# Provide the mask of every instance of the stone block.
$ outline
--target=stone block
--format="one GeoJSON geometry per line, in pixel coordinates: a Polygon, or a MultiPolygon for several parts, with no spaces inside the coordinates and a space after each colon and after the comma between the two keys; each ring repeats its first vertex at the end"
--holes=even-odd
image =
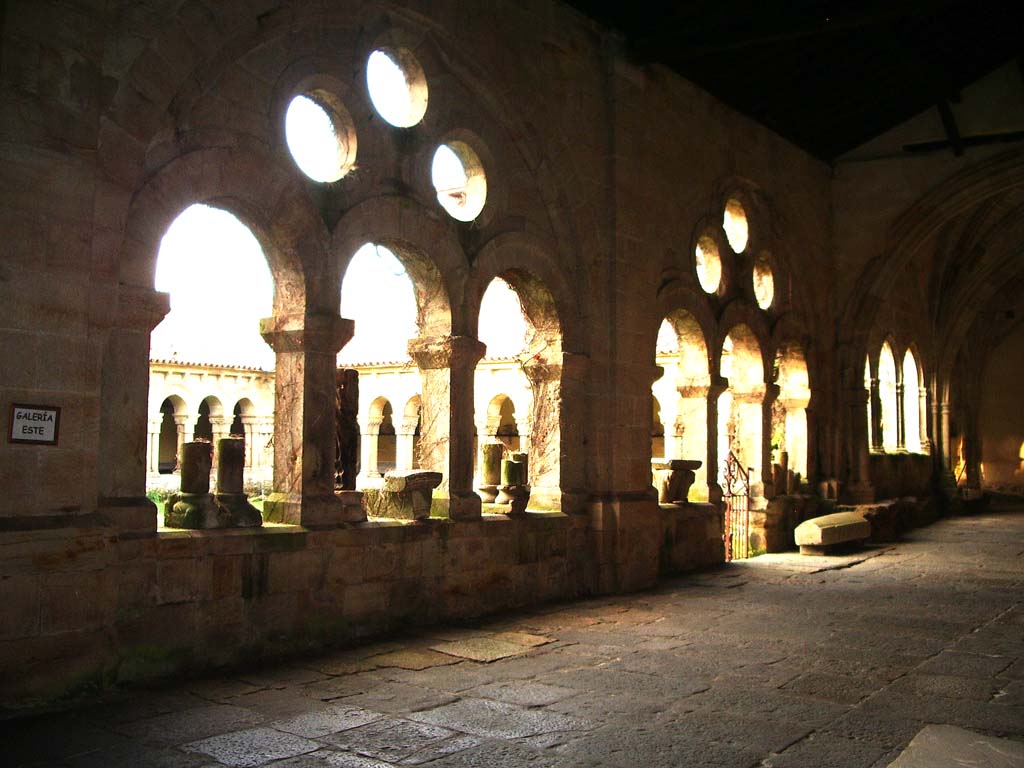
{"type": "Polygon", "coordinates": [[[414,470],[387,471],[380,489],[368,489],[365,494],[367,514],[371,517],[379,517],[409,520],[420,520],[428,518],[430,514],[433,492],[440,484],[443,478],[442,474],[438,472],[414,470]]]}
{"type": "Polygon", "coordinates": [[[868,539],[871,534],[871,526],[863,516],[853,512],[841,512],[808,520],[797,526],[795,533],[795,542],[804,554],[820,554],[828,548],[840,544],[868,539]]]}

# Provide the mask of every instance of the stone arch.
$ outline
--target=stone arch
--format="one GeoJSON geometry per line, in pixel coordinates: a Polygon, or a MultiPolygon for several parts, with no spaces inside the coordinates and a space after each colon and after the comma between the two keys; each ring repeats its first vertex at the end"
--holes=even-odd
{"type": "Polygon", "coordinates": [[[173,221],[186,207],[196,203],[204,203],[230,212],[251,230],[261,245],[274,279],[274,315],[315,311],[337,311],[338,297],[322,288],[323,276],[329,267],[326,257],[326,230],[320,216],[290,169],[283,169],[273,156],[261,151],[220,148],[196,149],[175,157],[149,178],[135,196],[128,215],[120,274],[121,282],[152,286],[159,243],[173,221]]]}
{"type": "Polygon", "coordinates": [[[499,235],[488,241],[476,255],[466,289],[466,314],[475,320],[471,328],[475,331],[481,300],[492,280],[497,277],[505,279],[519,295],[529,322],[540,333],[549,337],[560,336],[560,350],[584,354],[587,348],[581,311],[577,299],[578,292],[572,286],[559,262],[552,256],[554,252],[549,245],[534,236],[514,232],[499,235]]]}
{"type": "Polygon", "coordinates": [[[177,394],[168,394],[159,406],[160,422],[156,432],[156,446],[150,446],[149,471],[161,474],[170,474],[178,468],[178,459],[182,444],[185,440],[185,426],[189,418],[189,408],[186,401],[177,394]]]}
{"type": "Polygon", "coordinates": [[[690,493],[693,500],[706,500],[708,453],[708,400],[711,390],[710,359],[705,326],[697,316],[678,304],[686,304],[700,308],[703,304],[697,301],[683,302],[678,303],[663,316],[663,322],[670,326],[676,338],[675,352],[669,353],[655,353],[651,358],[664,372],[652,383],[652,394],[661,407],[664,426],[663,455],[665,459],[682,459],[700,461],[690,493]]]}
{"type": "Polygon", "coordinates": [[[538,239],[519,233],[507,233],[490,240],[478,253],[467,287],[467,312],[475,312],[478,319],[484,293],[496,277],[504,280],[518,296],[529,328],[529,341],[522,367],[530,384],[532,400],[528,422],[530,465],[529,472],[532,489],[531,505],[566,510],[566,501],[583,483],[583,438],[584,418],[579,390],[585,370],[584,357],[577,352],[586,348],[579,305],[562,269],[550,255],[551,251],[538,239]]]}
{"type": "Polygon", "coordinates": [[[746,342],[756,342],[756,347],[760,355],[762,370],[761,383],[771,381],[771,377],[773,362],[771,338],[764,313],[744,300],[737,299],[725,307],[717,323],[718,334],[714,344],[710,345],[712,357],[712,371],[721,374],[721,360],[720,355],[725,340],[734,327],[742,326],[745,328],[743,350],[756,348],[746,342]]]}
{"type": "Polygon", "coordinates": [[[787,473],[791,472],[806,480],[810,469],[809,429],[807,411],[812,398],[809,369],[803,346],[796,342],[784,342],[776,346],[776,357],[778,396],[772,405],[772,429],[770,437],[773,464],[780,464],[783,475],[775,485],[777,491],[795,489],[793,482],[787,473]]]}
{"type": "Polygon", "coordinates": [[[724,465],[726,457],[732,452],[743,467],[748,468],[751,495],[756,507],[764,504],[764,471],[770,461],[770,454],[765,436],[766,413],[770,413],[771,400],[766,383],[764,340],[747,323],[739,322],[728,327],[722,339],[719,372],[726,387],[718,399],[717,432],[719,466],[718,471],[719,484],[724,483],[724,465]]]}
{"type": "Polygon", "coordinates": [[[361,246],[368,242],[383,245],[390,249],[403,264],[412,282],[417,304],[417,320],[420,338],[445,337],[454,334],[457,321],[453,316],[453,307],[461,308],[467,265],[465,255],[449,227],[427,213],[418,203],[403,197],[385,196],[366,200],[347,212],[335,227],[331,244],[332,258],[336,266],[330,273],[339,277],[335,285],[340,289],[341,278],[345,273],[352,257],[361,246]]]}

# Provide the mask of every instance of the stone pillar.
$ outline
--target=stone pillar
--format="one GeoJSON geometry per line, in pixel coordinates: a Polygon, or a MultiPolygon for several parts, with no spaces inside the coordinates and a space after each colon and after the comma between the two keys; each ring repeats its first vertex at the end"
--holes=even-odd
{"type": "Polygon", "coordinates": [[[176,470],[180,471],[183,451],[185,442],[191,437],[188,434],[188,429],[189,415],[174,415],[173,418],[176,430],[176,449],[175,454],[176,470]]]}
{"type": "Polygon", "coordinates": [[[718,482],[721,461],[725,458],[718,455],[718,424],[719,398],[728,388],[729,381],[722,377],[715,377],[708,388],[707,395],[707,475],[708,499],[711,504],[721,507],[724,492],[718,482]]]}
{"type": "MultiPolygon", "coordinates": [[[[865,389],[862,384],[856,384],[847,391],[849,430],[847,438],[850,448],[850,457],[852,480],[848,495],[854,503],[866,503],[874,500],[874,492],[870,474],[870,449],[868,437],[868,419],[867,406],[877,388],[873,387],[871,392],[865,389]]],[[[871,443],[878,431],[873,429],[871,443]]]]}
{"type": "Polygon", "coordinates": [[[780,393],[780,386],[767,383],[761,405],[760,475],[759,479],[762,485],[764,499],[771,499],[780,494],[785,493],[785,487],[776,488],[773,481],[771,440],[772,436],[773,406],[780,393]]]}
{"type": "Polygon", "coordinates": [[[473,491],[473,451],[474,399],[473,395],[475,368],[485,351],[485,345],[471,337],[457,336],[414,339],[409,342],[409,353],[420,369],[423,389],[421,411],[421,463],[424,469],[443,472],[442,493],[447,493],[448,515],[452,520],[478,520],[481,514],[480,498],[473,491]]]}
{"type": "Polygon", "coordinates": [[[926,387],[920,387],[918,391],[919,424],[921,451],[924,453],[931,453],[931,441],[928,426],[928,391],[926,387]]]}
{"type": "Polygon", "coordinates": [[[479,450],[480,457],[479,482],[479,491],[483,502],[495,503],[499,483],[501,482],[501,464],[504,453],[504,445],[495,442],[480,443],[479,450]]]}
{"type": "Polygon", "coordinates": [[[343,522],[345,508],[334,495],[336,403],[336,354],[353,335],[353,321],[333,315],[325,314],[307,315],[298,314],[271,317],[261,321],[261,335],[276,353],[273,491],[263,506],[267,520],[310,526],[328,526],[343,522]]]}
{"type": "Polygon", "coordinates": [[[896,383],[896,406],[897,428],[897,452],[902,453],[906,453],[906,423],[905,412],[904,389],[904,383],[901,381],[896,383]]]}
{"type": "Polygon", "coordinates": [[[148,426],[148,394],[150,333],[169,311],[169,298],[167,294],[136,286],[121,285],[117,288],[116,307],[105,306],[102,320],[109,323],[103,348],[99,400],[99,441],[97,458],[97,509],[110,523],[122,532],[156,533],[156,506],[146,498],[146,481],[148,426]]]}
{"type": "Polygon", "coordinates": [[[951,439],[950,426],[950,419],[951,405],[948,400],[944,400],[940,406],[941,444],[943,448],[945,469],[950,472],[955,472],[956,466],[956,461],[954,457],[954,453],[950,444],[951,439]]]}
{"type": "MultiPolygon", "coordinates": [[[[220,440],[227,438],[230,430],[230,421],[223,416],[211,416],[209,419],[211,424],[212,440],[212,445],[216,447],[219,445],[220,440]]],[[[218,465],[220,453],[215,448],[214,452],[213,465],[215,469],[218,465]]]]}
{"type": "Polygon", "coordinates": [[[870,414],[871,418],[870,433],[871,442],[870,450],[874,452],[883,452],[882,417],[882,408],[880,394],[880,383],[878,378],[872,378],[870,384],[870,414]]]}
{"type": "MultiPolygon", "coordinates": [[[[532,411],[528,418],[532,497],[536,505],[569,513],[585,513],[585,493],[583,438],[585,431],[585,385],[589,362],[585,356],[563,352],[559,357],[551,359],[532,359],[523,367],[532,389],[532,411]]],[[[522,432],[520,449],[524,450],[522,432]]]]}
{"type": "Polygon", "coordinates": [[[163,420],[162,414],[158,417],[149,419],[148,439],[147,448],[147,472],[151,474],[159,473],[160,437],[163,420]]]}
{"type": "Polygon", "coordinates": [[[258,437],[258,417],[251,415],[241,415],[240,420],[242,424],[244,433],[245,458],[245,462],[244,466],[248,468],[254,468],[260,465],[259,446],[257,445],[258,437]]]}
{"type": "Polygon", "coordinates": [[[415,432],[419,419],[414,420],[406,420],[401,422],[397,435],[397,451],[396,460],[397,468],[401,470],[409,470],[415,468],[415,432]]]}
{"type": "Polygon", "coordinates": [[[375,418],[368,421],[364,429],[361,425],[362,441],[361,445],[363,473],[365,478],[377,478],[382,476],[378,463],[380,429],[382,424],[382,418],[375,418]]]}

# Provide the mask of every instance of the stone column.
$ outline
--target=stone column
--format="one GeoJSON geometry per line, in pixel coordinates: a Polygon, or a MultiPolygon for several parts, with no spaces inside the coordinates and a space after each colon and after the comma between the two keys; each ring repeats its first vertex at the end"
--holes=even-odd
{"type": "Polygon", "coordinates": [[[955,472],[956,464],[954,453],[950,444],[951,437],[950,428],[950,421],[951,405],[948,400],[944,400],[940,406],[941,444],[943,449],[945,469],[950,472],[955,472]]]}
{"type": "Polygon", "coordinates": [[[240,420],[243,426],[244,435],[245,457],[245,468],[253,468],[259,466],[259,458],[258,434],[257,430],[259,417],[251,415],[241,415],[240,420]]]}
{"type": "Polygon", "coordinates": [[[264,512],[267,520],[310,526],[328,526],[343,522],[344,507],[334,494],[336,401],[336,354],[353,335],[353,321],[329,314],[304,315],[296,314],[271,317],[261,321],[261,335],[276,353],[273,491],[265,503],[264,512]]]}
{"type": "MultiPolygon", "coordinates": [[[[583,441],[585,414],[584,389],[589,360],[581,355],[564,353],[553,359],[531,359],[523,368],[532,388],[532,411],[529,416],[530,478],[533,502],[544,507],[570,513],[583,512],[586,498],[583,462],[583,441]]],[[[524,452],[522,430],[519,449],[524,452]]]]}
{"type": "Polygon", "coordinates": [[[191,436],[187,434],[188,430],[189,415],[174,415],[173,418],[176,430],[175,469],[180,471],[183,452],[185,443],[191,436]]]}
{"type": "Polygon", "coordinates": [[[771,499],[780,494],[785,493],[785,487],[776,488],[773,481],[771,440],[772,436],[773,406],[780,393],[780,386],[767,383],[761,405],[761,435],[760,454],[761,466],[759,479],[763,489],[763,495],[765,499],[771,499]]]}
{"type": "Polygon", "coordinates": [[[728,390],[729,381],[722,377],[713,377],[707,392],[707,446],[706,450],[707,462],[707,477],[708,498],[709,502],[721,507],[723,498],[723,491],[718,482],[721,460],[725,458],[718,456],[718,425],[719,397],[728,390]]]}
{"type": "Polygon", "coordinates": [[[905,413],[904,386],[904,382],[897,382],[896,387],[896,407],[897,429],[897,452],[902,453],[906,453],[906,422],[905,413]]]}
{"type": "Polygon", "coordinates": [[[415,432],[419,419],[414,420],[406,420],[401,422],[397,436],[397,450],[396,461],[398,469],[405,470],[413,469],[415,465],[415,432]]]}
{"type": "Polygon", "coordinates": [[[919,424],[921,451],[924,453],[931,453],[931,441],[928,426],[928,391],[926,387],[920,387],[918,391],[919,424]]]}
{"type": "Polygon", "coordinates": [[[162,414],[157,418],[149,418],[147,461],[147,472],[153,474],[158,473],[159,469],[160,443],[160,437],[163,420],[162,414]]]}
{"type": "Polygon", "coordinates": [[[882,410],[880,394],[880,383],[878,378],[872,378],[870,384],[870,413],[871,417],[870,434],[871,441],[870,450],[876,452],[883,452],[883,439],[881,423],[882,419],[882,410]]]}
{"type": "Polygon", "coordinates": [[[169,295],[137,286],[122,285],[117,288],[115,307],[105,306],[103,317],[98,321],[108,323],[102,359],[99,400],[100,405],[98,454],[97,459],[97,510],[114,526],[122,532],[156,533],[156,506],[146,498],[146,484],[148,421],[148,396],[150,333],[169,311],[169,295]]]}
{"type": "Polygon", "coordinates": [[[473,490],[474,458],[473,451],[474,399],[473,395],[475,367],[486,351],[485,345],[470,336],[420,338],[409,341],[409,353],[420,369],[423,387],[421,413],[421,463],[424,469],[441,472],[445,475],[441,492],[447,494],[449,518],[456,520],[480,519],[481,501],[473,490]]]}
{"type": "Polygon", "coordinates": [[[363,474],[365,478],[376,478],[381,476],[378,461],[380,428],[382,424],[382,418],[368,420],[365,427],[361,426],[362,440],[361,446],[363,474]]]}
{"type": "MultiPolygon", "coordinates": [[[[222,416],[211,416],[210,418],[212,437],[212,446],[219,446],[219,441],[228,437],[231,422],[226,418],[222,416]]],[[[215,469],[218,465],[220,456],[219,452],[215,447],[214,451],[213,466],[215,469]]]]}
{"type": "MultiPolygon", "coordinates": [[[[865,389],[862,384],[855,384],[847,392],[849,419],[849,433],[847,438],[850,449],[850,468],[853,475],[848,495],[854,503],[866,503],[874,500],[874,492],[870,474],[870,449],[868,437],[868,418],[867,409],[869,400],[873,397],[873,392],[877,392],[877,388],[873,387],[871,392],[865,389]]],[[[878,432],[872,429],[872,441],[878,432]]]]}

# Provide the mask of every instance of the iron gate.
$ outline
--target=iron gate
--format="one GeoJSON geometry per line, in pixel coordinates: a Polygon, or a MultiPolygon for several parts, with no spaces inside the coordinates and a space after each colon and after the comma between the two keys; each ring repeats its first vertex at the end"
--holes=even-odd
{"type": "Polygon", "coordinates": [[[750,494],[749,471],[742,466],[735,453],[730,450],[724,466],[724,477],[725,483],[723,499],[725,503],[725,515],[723,535],[726,561],[749,558],[750,554],[749,548],[750,530],[750,494]]]}

